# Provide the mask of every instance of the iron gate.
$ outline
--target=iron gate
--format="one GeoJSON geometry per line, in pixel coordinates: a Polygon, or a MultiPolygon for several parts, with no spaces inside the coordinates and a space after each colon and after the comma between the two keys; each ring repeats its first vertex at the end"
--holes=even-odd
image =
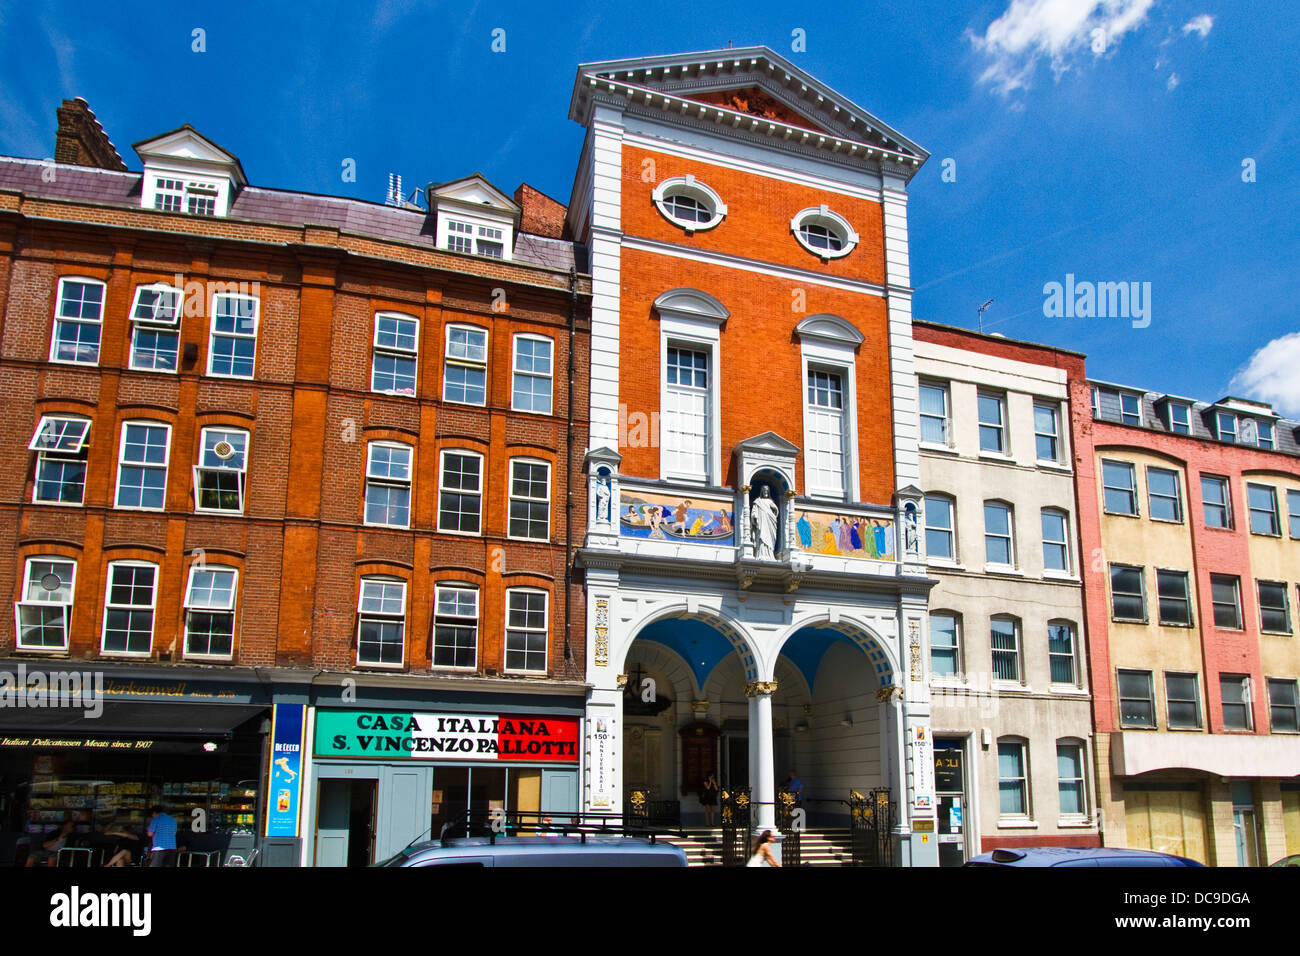
{"type": "Polygon", "coordinates": [[[654,788],[641,788],[628,791],[625,800],[624,814],[627,819],[637,822],[647,827],[681,827],[680,802],[676,800],[657,800],[654,788]]]}
{"type": "Polygon", "coordinates": [[[776,806],[776,823],[783,836],[781,844],[781,860],[783,866],[801,866],[801,832],[804,826],[804,814],[799,807],[795,795],[784,787],[778,791],[776,806]]]}
{"type": "Polygon", "coordinates": [[[750,787],[737,788],[728,786],[722,790],[719,798],[722,835],[722,860],[724,866],[744,866],[750,854],[751,808],[750,787]]]}
{"type": "Polygon", "coordinates": [[[856,791],[852,791],[848,802],[851,810],[852,866],[893,867],[893,830],[895,823],[895,809],[888,787],[871,790],[866,796],[856,791]]]}

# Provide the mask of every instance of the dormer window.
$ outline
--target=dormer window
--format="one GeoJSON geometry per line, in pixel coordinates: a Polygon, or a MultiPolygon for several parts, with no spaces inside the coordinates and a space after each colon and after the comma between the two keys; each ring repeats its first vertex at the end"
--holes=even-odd
{"type": "Polygon", "coordinates": [[[247,181],[237,157],[187,125],[134,145],[144,165],[141,195],[141,207],[167,213],[221,218],[228,214],[236,193],[247,181]]]}
{"type": "Polygon", "coordinates": [[[1218,412],[1216,416],[1217,436],[1222,441],[1231,442],[1235,443],[1237,440],[1237,423],[1236,416],[1228,412],[1218,412]]]}
{"type": "Polygon", "coordinates": [[[521,210],[517,203],[491,185],[481,175],[474,175],[438,186],[429,186],[426,195],[428,206],[436,217],[436,244],[438,248],[457,253],[509,260],[512,256],[514,233],[518,226],[521,210]]]}
{"type": "Polygon", "coordinates": [[[1170,401],[1167,406],[1167,424],[1170,431],[1174,433],[1187,435],[1191,435],[1190,416],[1190,406],[1185,403],[1170,401]]]}

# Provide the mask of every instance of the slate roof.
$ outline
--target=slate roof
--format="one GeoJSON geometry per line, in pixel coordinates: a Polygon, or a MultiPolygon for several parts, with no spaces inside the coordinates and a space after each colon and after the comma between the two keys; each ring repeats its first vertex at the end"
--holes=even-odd
{"type": "MultiPolygon", "coordinates": [[[[1240,417],[1258,417],[1267,420],[1271,417],[1266,415],[1253,416],[1243,408],[1230,408],[1217,402],[1205,402],[1183,397],[1090,379],[1089,384],[1099,389],[1097,419],[1112,424],[1122,424],[1118,393],[1141,394],[1142,425],[1126,426],[1166,434],[1175,434],[1166,426],[1164,414],[1164,400],[1168,398],[1192,406],[1189,418],[1192,433],[1189,437],[1178,433],[1178,437],[1187,437],[1239,447],[1257,447],[1241,442],[1220,441],[1212,427],[1213,415],[1216,411],[1231,411],[1240,417]]],[[[1300,422],[1274,415],[1272,419],[1274,423],[1274,449],[1263,449],[1300,458],[1300,422]]]]}
{"type": "MultiPolygon", "coordinates": [[[[354,199],[245,186],[238,191],[226,219],[299,226],[310,224],[336,227],[341,231],[380,239],[430,246],[434,243],[435,227],[432,217],[423,210],[412,210],[354,199]]],[[[60,164],[10,157],[0,157],[0,189],[19,190],[28,196],[81,201],[139,209],[142,174],[60,164]],[[42,172],[51,166],[54,171],[53,181],[47,181],[42,172]]],[[[585,256],[574,242],[517,232],[513,262],[568,272],[577,263],[581,272],[585,267],[585,256]]]]}

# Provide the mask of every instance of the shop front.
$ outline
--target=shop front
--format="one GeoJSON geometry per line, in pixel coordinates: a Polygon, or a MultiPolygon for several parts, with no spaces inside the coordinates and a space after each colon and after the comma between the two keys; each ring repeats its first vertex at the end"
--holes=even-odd
{"type": "Polygon", "coordinates": [[[159,805],[178,822],[178,843],[208,861],[210,851],[224,851],[235,833],[251,839],[260,818],[268,692],[264,683],[232,677],[216,680],[189,675],[145,676],[113,669],[85,671],[85,692],[72,699],[37,688],[43,673],[24,668],[23,694],[8,696],[0,710],[0,865],[21,865],[69,821],[74,825],[65,845],[80,852],[64,855],[82,865],[99,865],[111,858],[116,849],[127,848],[138,861],[144,832],[152,807],[159,805]]]}
{"type": "Polygon", "coordinates": [[[438,837],[446,823],[464,819],[466,811],[543,814],[577,812],[581,747],[581,703],[566,708],[551,706],[546,711],[433,707],[418,710],[386,708],[315,708],[312,736],[312,776],[304,814],[304,831],[312,833],[303,863],[318,866],[363,866],[387,858],[414,841],[438,837]]]}

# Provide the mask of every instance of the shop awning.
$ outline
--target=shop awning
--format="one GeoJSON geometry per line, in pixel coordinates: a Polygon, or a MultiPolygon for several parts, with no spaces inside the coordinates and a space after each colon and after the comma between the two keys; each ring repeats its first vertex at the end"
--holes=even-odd
{"type": "Polygon", "coordinates": [[[93,712],[77,707],[0,707],[0,734],[12,736],[16,734],[70,737],[227,737],[238,726],[253,718],[267,713],[267,707],[247,705],[106,702],[99,717],[88,716],[93,712]]]}

